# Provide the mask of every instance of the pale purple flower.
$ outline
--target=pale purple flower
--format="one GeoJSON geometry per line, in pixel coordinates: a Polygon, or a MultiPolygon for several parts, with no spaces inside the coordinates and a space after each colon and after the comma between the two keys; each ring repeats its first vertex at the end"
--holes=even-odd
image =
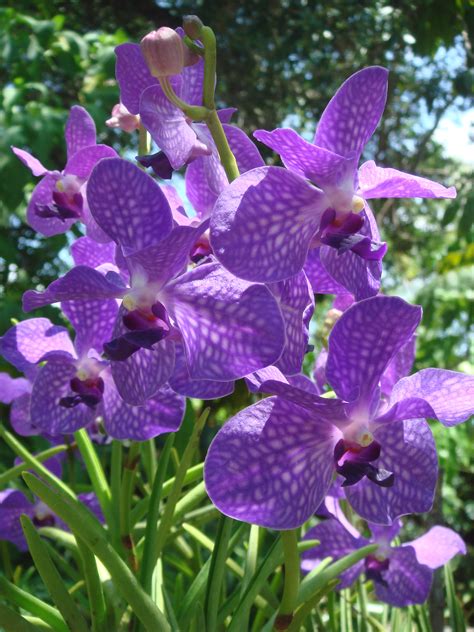
{"type": "Polygon", "coordinates": [[[31,171],[34,176],[42,178],[31,195],[27,210],[27,220],[29,225],[38,232],[48,236],[66,232],[78,219],[84,222],[91,237],[99,241],[108,240],[90,216],[85,196],[86,183],[95,164],[103,158],[116,156],[116,152],[111,147],[96,144],[96,131],[94,122],[85,109],[79,106],[72,106],[66,125],[65,136],[67,151],[67,162],[63,171],[50,171],[36,158],[23,149],[12,147],[13,152],[31,171]]]}
{"type": "Polygon", "coordinates": [[[432,505],[437,476],[437,455],[432,433],[424,418],[433,418],[448,426],[461,423],[473,413],[474,377],[451,371],[427,368],[394,384],[388,401],[381,397],[380,384],[386,369],[402,347],[410,341],[421,318],[421,309],[395,297],[377,296],[355,304],[342,315],[330,333],[326,369],[327,381],[336,394],[337,400],[318,396],[316,387],[302,386],[288,380],[275,368],[268,368],[258,372],[253,378],[260,391],[274,395],[243,410],[226,423],[214,439],[206,458],[205,479],[209,496],[220,511],[235,518],[271,528],[288,529],[297,527],[310,517],[323,500],[335,473],[341,475],[347,499],[360,516],[375,523],[388,524],[402,514],[427,512],[432,505]]]}
{"type": "Polygon", "coordinates": [[[26,311],[54,302],[66,300],[82,301],[121,298],[122,302],[111,340],[105,347],[107,354],[112,360],[112,374],[120,394],[130,404],[141,404],[154,394],[173,374],[175,341],[183,342],[189,374],[192,379],[228,382],[276,362],[282,354],[285,341],[283,318],[277,302],[265,286],[236,279],[216,262],[210,261],[186,272],[189,253],[198,236],[205,230],[205,222],[197,226],[174,226],[169,203],[156,182],[134,165],[120,159],[108,159],[100,162],[93,171],[88,188],[88,197],[92,212],[101,229],[116,242],[129,275],[129,284],[118,274],[110,271],[105,274],[83,265],[77,266],[42,292],[28,291],[23,298],[26,311]]]}
{"type": "Polygon", "coordinates": [[[107,127],[111,128],[120,129],[128,133],[131,133],[139,129],[140,125],[140,119],[138,115],[130,113],[122,103],[117,103],[113,108],[111,112],[111,118],[107,119],[105,123],[107,127]]]}
{"type": "Polygon", "coordinates": [[[222,192],[214,209],[211,222],[211,243],[217,257],[233,274],[249,280],[268,282],[283,280],[297,273],[305,264],[309,248],[321,247],[319,259],[331,277],[359,300],[377,294],[381,272],[380,261],[387,247],[379,242],[377,228],[366,200],[377,197],[455,197],[455,190],[425,179],[395,170],[380,168],[370,161],[357,170],[360,155],[377,126],[385,105],[387,90],[387,70],[381,67],[368,67],[351,76],[339,89],[322,114],[313,143],[307,142],[291,129],[277,129],[272,132],[260,130],[254,134],[257,138],[279,153],[286,168],[266,167],[255,169],[241,176],[222,192]]]}
{"type": "Polygon", "coordinates": [[[370,539],[363,537],[347,520],[343,523],[333,517],[322,522],[307,532],[304,539],[316,539],[321,542],[318,546],[302,553],[302,570],[307,572],[313,569],[323,558],[330,557],[335,561],[371,543],[379,545],[376,551],[341,574],[337,589],[349,588],[363,572],[367,580],[372,580],[377,598],[382,601],[396,607],[404,607],[409,605],[425,603],[429,595],[434,570],[446,564],[457,554],[466,554],[466,546],[460,536],[451,529],[441,526],[434,526],[422,536],[410,542],[406,542],[399,546],[391,546],[391,541],[397,536],[401,526],[400,521],[396,521],[391,527],[383,527],[368,524],[373,534],[370,539]]]}

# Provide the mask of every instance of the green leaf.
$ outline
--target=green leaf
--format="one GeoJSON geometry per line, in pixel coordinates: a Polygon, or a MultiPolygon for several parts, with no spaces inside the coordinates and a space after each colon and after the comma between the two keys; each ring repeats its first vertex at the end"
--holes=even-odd
{"type": "Polygon", "coordinates": [[[49,555],[46,547],[28,516],[23,515],[20,519],[24,534],[28,544],[29,549],[35,565],[53,601],[69,627],[71,632],[88,632],[88,627],[85,620],[70,595],[63,581],[49,555]]]}
{"type": "Polygon", "coordinates": [[[38,632],[38,628],[27,621],[15,611],[0,603],[0,620],[2,628],[7,632],[38,632]]]}
{"type": "Polygon", "coordinates": [[[219,522],[218,529],[212,554],[207,585],[204,608],[206,617],[206,627],[209,632],[216,632],[217,628],[217,618],[222,590],[225,574],[225,569],[229,540],[233,524],[233,520],[221,514],[219,522]]]}

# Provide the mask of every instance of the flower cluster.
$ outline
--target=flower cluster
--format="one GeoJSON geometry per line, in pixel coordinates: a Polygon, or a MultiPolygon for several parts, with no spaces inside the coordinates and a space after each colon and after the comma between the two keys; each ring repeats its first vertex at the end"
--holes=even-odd
{"type": "MultiPolygon", "coordinates": [[[[466,420],[473,412],[474,377],[441,369],[425,369],[409,376],[422,308],[381,293],[382,260],[386,250],[368,201],[381,197],[453,198],[456,191],[430,180],[365,161],[359,168],[360,156],[379,123],[386,102],[388,71],[380,67],[364,68],[345,81],[323,112],[312,143],[290,129],[257,130],[253,137],[278,153],[284,167],[266,166],[256,146],[244,132],[230,122],[234,109],[216,111],[213,104],[215,77],[198,27],[190,50],[183,30],[161,29],[145,37],[141,44],[123,43],[116,50],[120,100],[106,125],[152,138],[159,151],[150,155],[142,142],[137,165],[118,156],[112,147],[97,145],[94,122],[81,106],[72,107],[65,130],[68,161],[63,171],[47,169],[24,149],[12,149],[39,180],[28,206],[28,223],[47,237],[68,230],[74,222],[82,222],[86,233],[71,244],[72,269],[41,291],[29,290],[22,299],[25,313],[58,302],[70,328],[60,327],[41,317],[16,323],[0,340],[0,354],[26,377],[14,379],[2,375],[3,401],[12,402],[11,423],[20,434],[40,433],[52,437],[99,425],[109,437],[141,441],[180,429],[186,397],[213,399],[231,394],[235,380],[243,378],[256,401],[229,420],[216,435],[206,458],[205,481],[209,496],[224,515],[278,530],[298,528],[315,513],[336,481],[352,508],[369,523],[380,552],[352,570],[346,586],[363,570],[375,581],[380,598],[398,606],[425,600],[432,570],[464,547],[457,535],[449,534],[449,554],[428,554],[440,528],[407,545],[389,549],[401,515],[430,511],[437,478],[436,448],[427,417],[450,427],[466,420]],[[325,349],[317,358],[314,381],[302,374],[316,292],[335,295],[334,323],[325,349]],[[177,169],[185,169],[186,204],[168,181],[177,169]],[[417,590],[401,585],[402,567],[410,568],[417,590]]],[[[337,557],[367,542],[333,517],[307,534],[321,540],[320,548],[305,554],[304,569],[326,555],[337,557]]],[[[1,498],[0,508],[23,506],[25,500],[12,491],[1,498]]]]}

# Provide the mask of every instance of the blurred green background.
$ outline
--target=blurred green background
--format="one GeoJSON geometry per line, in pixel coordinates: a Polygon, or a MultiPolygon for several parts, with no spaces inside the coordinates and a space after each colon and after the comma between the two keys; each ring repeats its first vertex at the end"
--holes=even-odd
{"type": "MultiPolygon", "coordinates": [[[[22,319],[21,296],[26,289],[45,285],[67,269],[67,236],[44,239],[24,224],[26,203],[34,184],[32,176],[9,151],[10,144],[28,149],[49,168],[62,168],[65,162],[63,129],[69,107],[78,103],[87,108],[96,121],[100,141],[113,145],[118,150],[137,147],[137,138],[105,127],[104,123],[119,96],[114,76],[114,46],[125,41],[138,41],[146,32],[161,25],[177,27],[185,13],[196,13],[216,31],[219,46],[217,94],[220,105],[239,108],[235,121],[249,134],[255,129],[289,125],[311,136],[323,108],[343,79],[364,66],[378,63],[391,69],[387,110],[364,158],[375,158],[379,164],[413,172],[458,187],[458,197],[454,202],[400,200],[378,201],[372,205],[384,238],[390,243],[384,270],[384,291],[423,305],[424,317],[418,340],[416,369],[431,366],[473,372],[474,245],[473,240],[474,192],[472,176],[474,167],[474,3],[461,0],[335,0],[328,2],[305,0],[267,1],[202,0],[194,2],[137,0],[116,2],[73,0],[67,2],[18,0],[1,4],[0,21],[0,335],[9,327],[12,318],[22,319]]],[[[441,457],[442,485],[434,513],[423,524],[443,522],[460,531],[470,546],[474,546],[474,472],[474,435],[472,421],[449,431],[433,425],[441,457]]],[[[474,611],[472,560],[462,560],[456,576],[466,612],[472,619],[474,611]]],[[[217,419],[223,419],[239,403],[240,389],[231,401],[213,403],[217,419]]],[[[317,296],[317,321],[322,322],[328,300],[317,296]]],[[[47,307],[42,313],[59,322],[57,310],[47,307]]],[[[319,349],[322,339],[317,328],[315,344],[319,349]]]]}

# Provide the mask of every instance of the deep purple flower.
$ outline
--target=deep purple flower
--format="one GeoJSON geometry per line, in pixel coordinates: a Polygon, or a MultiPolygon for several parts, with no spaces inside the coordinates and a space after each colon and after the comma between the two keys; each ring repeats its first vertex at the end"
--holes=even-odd
{"type": "Polygon", "coordinates": [[[28,407],[25,415],[33,431],[54,435],[71,433],[82,427],[91,427],[99,418],[103,419],[106,432],[111,436],[118,439],[144,440],[165,432],[177,431],[184,415],[184,399],[164,386],[142,407],[131,406],[122,400],[118,393],[106,362],[101,359],[99,352],[103,344],[111,335],[118,307],[113,298],[106,301],[63,302],[62,308],[76,331],[74,345],[70,340],[66,329],[52,325],[47,319],[41,318],[21,322],[10,329],[1,339],[0,350],[3,356],[19,370],[30,372],[32,367],[36,368],[28,407]],[[45,366],[36,367],[46,360],[45,366]]]}
{"type": "Polygon", "coordinates": [[[323,113],[313,143],[307,142],[291,129],[279,129],[269,132],[261,130],[254,134],[257,138],[279,153],[286,168],[266,167],[252,170],[239,178],[223,191],[216,204],[211,221],[211,243],[218,258],[231,272],[245,279],[267,282],[283,280],[297,273],[304,265],[310,248],[320,247],[320,259],[330,276],[359,299],[374,295],[378,290],[381,271],[380,262],[386,247],[380,243],[377,229],[366,200],[377,197],[455,197],[454,187],[447,189],[437,183],[392,169],[381,169],[370,161],[357,170],[360,155],[377,126],[385,105],[387,89],[387,70],[380,67],[369,67],[351,76],[339,89],[323,113]]]}
{"type": "MultiPolygon", "coordinates": [[[[36,527],[56,527],[67,530],[67,525],[54,514],[50,508],[38,499],[32,502],[20,490],[8,489],[0,492],[0,540],[6,540],[16,545],[20,550],[24,551],[28,548],[21,525],[20,518],[24,514],[30,518],[36,527]]],[[[83,493],[78,495],[78,498],[102,523],[104,519],[96,496],[92,493],[83,493]]]]}
{"type": "Polygon", "coordinates": [[[326,370],[327,380],[338,399],[319,397],[316,389],[303,388],[287,380],[274,368],[259,371],[253,379],[260,382],[259,391],[278,396],[262,400],[240,412],[225,424],[212,443],[206,459],[205,479],[208,492],[215,505],[224,513],[238,519],[277,529],[295,528],[308,519],[324,499],[335,471],[341,475],[347,498],[359,515],[375,523],[388,524],[402,514],[427,512],[432,505],[437,475],[437,457],[432,433],[424,417],[437,419],[447,426],[459,424],[473,413],[474,377],[452,371],[426,369],[400,380],[393,388],[388,401],[380,397],[380,383],[387,367],[403,346],[411,340],[421,316],[421,309],[395,297],[378,296],[354,304],[338,320],[330,336],[326,370]]]}
{"type": "Polygon", "coordinates": [[[31,171],[33,175],[42,178],[32,193],[27,210],[27,219],[30,226],[40,233],[49,236],[66,232],[74,222],[80,220],[84,222],[91,237],[99,241],[106,241],[107,238],[91,218],[85,197],[85,187],[90,174],[95,164],[103,158],[116,156],[116,152],[111,147],[96,144],[96,131],[94,122],[85,109],[79,106],[72,106],[66,125],[65,136],[67,151],[67,162],[63,171],[51,171],[42,165],[40,161],[24,150],[12,147],[13,152],[31,171]]]}
{"type": "Polygon", "coordinates": [[[27,292],[24,297],[24,307],[26,311],[54,302],[66,300],[82,301],[123,298],[112,338],[106,346],[107,355],[112,359],[112,373],[120,394],[130,404],[141,404],[158,390],[171,376],[174,364],[174,341],[183,341],[190,378],[200,380],[231,381],[277,361],[285,344],[283,319],[278,304],[266,287],[237,279],[212,260],[186,272],[189,251],[206,226],[173,226],[170,206],[157,183],[134,165],[120,159],[108,159],[100,162],[93,171],[88,188],[88,200],[97,223],[117,244],[129,273],[130,285],[126,284],[121,276],[112,272],[105,274],[85,266],[77,266],[49,286],[45,292],[27,292]]]}
{"type": "Polygon", "coordinates": [[[435,526],[422,536],[399,546],[391,546],[390,543],[398,534],[401,524],[397,520],[390,528],[371,525],[372,537],[368,539],[362,536],[346,520],[344,524],[334,518],[322,522],[307,532],[304,538],[320,540],[320,544],[302,554],[302,570],[307,572],[313,569],[323,558],[330,557],[336,560],[370,543],[377,543],[379,547],[376,551],[341,574],[337,590],[351,586],[361,574],[365,573],[366,579],[373,581],[376,595],[379,600],[396,607],[404,607],[410,605],[424,603],[429,595],[434,570],[446,564],[457,554],[466,554],[466,547],[461,537],[452,530],[441,526],[435,526]]]}

